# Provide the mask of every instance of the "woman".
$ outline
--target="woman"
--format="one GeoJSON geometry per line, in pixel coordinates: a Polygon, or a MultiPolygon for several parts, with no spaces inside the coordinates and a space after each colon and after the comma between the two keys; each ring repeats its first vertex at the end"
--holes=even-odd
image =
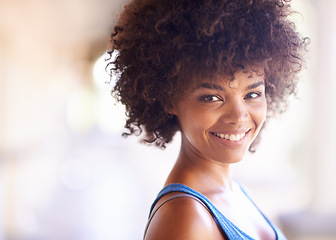
{"type": "Polygon", "coordinates": [[[295,93],[297,79],[296,74],[301,70],[302,54],[306,41],[299,36],[294,25],[287,18],[291,12],[289,2],[280,0],[134,0],[125,6],[111,36],[111,55],[116,52],[116,57],[110,62],[113,66],[112,73],[119,77],[113,92],[116,98],[126,106],[127,120],[125,127],[130,131],[124,135],[140,135],[144,132],[143,141],[164,148],[170,142],[177,131],[181,132],[182,139],[180,153],[163,189],[153,204],[143,239],[285,239],[280,230],[263,215],[233,178],[230,169],[231,164],[241,161],[247,150],[253,151],[265,120],[275,114],[285,110],[288,96],[295,93]]]}

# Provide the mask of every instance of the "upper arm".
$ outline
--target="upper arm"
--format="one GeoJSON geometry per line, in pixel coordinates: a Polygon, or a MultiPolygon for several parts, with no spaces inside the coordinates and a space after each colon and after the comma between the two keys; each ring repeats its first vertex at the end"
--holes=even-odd
{"type": "Polygon", "coordinates": [[[173,240],[184,239],[182,240],[191,239],[195,240],[200,239],[223,239],[219,230],[215,222],[210,214],[202,204],[195,200],[187,197],[182,197],[170,200],[160,207],[153,217],[149,225],[145,238],[145,240],[156,240],[175,239],[173,240]]]}

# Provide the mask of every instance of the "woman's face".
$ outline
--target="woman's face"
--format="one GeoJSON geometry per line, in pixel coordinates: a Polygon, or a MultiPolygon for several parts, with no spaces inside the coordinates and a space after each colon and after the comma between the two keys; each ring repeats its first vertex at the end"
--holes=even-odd
{"type": "Polygon", "coordinates": [[[214,81],[207,80],[201,81],[199,85],[187,92],[185,96],[175,102],[172,113],[176,115],[179,121],[183,138],[182,143],[182,150],[186,150],[190,153],[207,160],[213,160],[217,162],[228,163],[232,163],[240,161],[259,132],[266,116],[267,105],[265,95],[265,89],[264,76],[251,72],[246,73],[241,71],[236,73],[233,81],[223,78],[219,78],[214,81]]]}

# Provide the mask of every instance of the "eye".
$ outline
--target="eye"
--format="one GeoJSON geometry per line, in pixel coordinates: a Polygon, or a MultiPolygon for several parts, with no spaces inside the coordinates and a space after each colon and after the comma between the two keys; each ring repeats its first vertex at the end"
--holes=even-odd
{"type": "Polygon", "coordinates": [[[250,92],[252,93],[248,93],[244,98],[245,99],[255,99],[261,96],[261,93],[257,92],[250,92]]]}
{"type": "Polygon", "coordinates": [[[208,95],[200,97],[200,101],[207,102],[211,102],[222,101],[222,98],[220,96],[214,95],[208,95]]]}

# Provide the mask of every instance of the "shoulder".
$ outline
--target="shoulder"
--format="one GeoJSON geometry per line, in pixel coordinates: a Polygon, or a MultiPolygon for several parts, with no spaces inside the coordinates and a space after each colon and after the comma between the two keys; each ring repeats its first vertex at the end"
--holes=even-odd
{"type": "MultiPolygon", "coordinates": [[[[163,204],[155,214],[150,223],[146,235],[145,240],[151,240],[158,239],[162,240],[169,239],[176,239],[174,240],[183,239],[223,239],[217,225],[208,211],[201,203],[194,199],[189,197],[179,197],[170,200],[163,204]]],[[[170,196],[166,196],[158,202],[157,206],[163,202],[170,196]]]]}

